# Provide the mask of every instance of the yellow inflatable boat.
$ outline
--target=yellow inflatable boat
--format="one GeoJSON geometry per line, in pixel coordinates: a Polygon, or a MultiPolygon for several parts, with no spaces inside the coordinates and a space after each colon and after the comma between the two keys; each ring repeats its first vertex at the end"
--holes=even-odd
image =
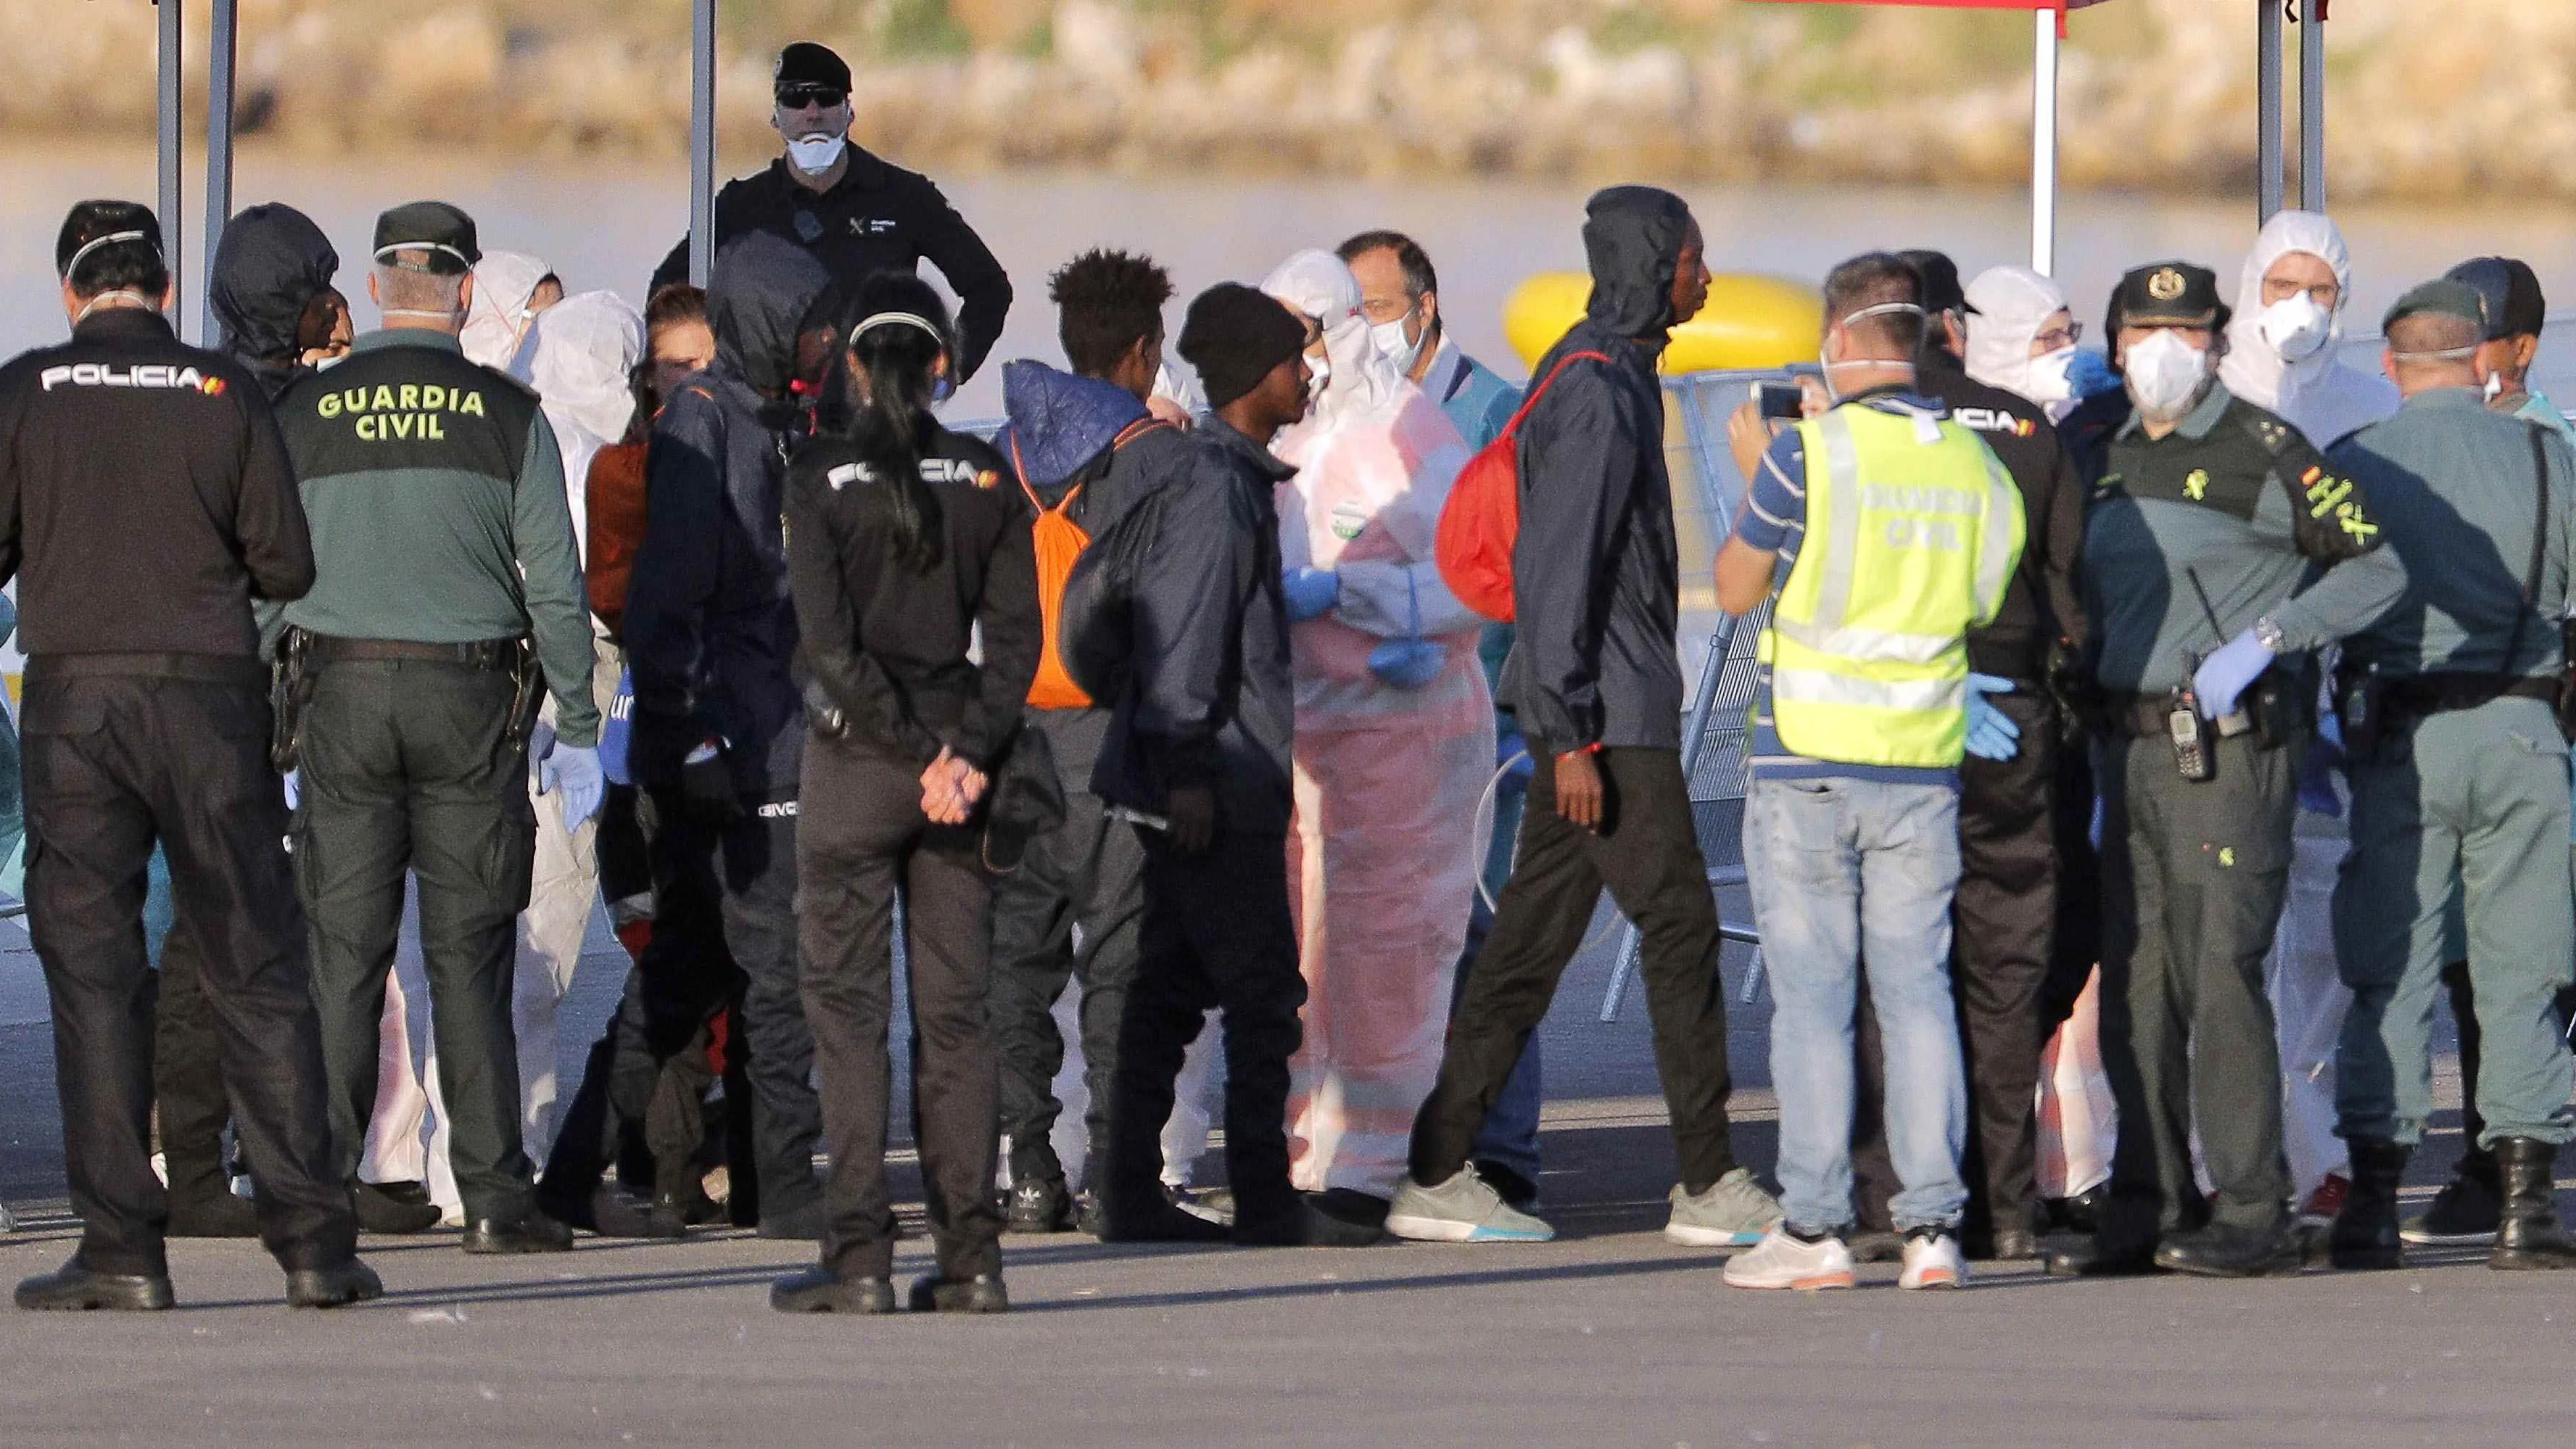
{"type": "MultiPolygon", "coordinates": [[[[1674,329],[1660,365],[1665,374],[1679,374],[1721,369],[1767,369],[1816,360],[1821,340],[1821,294],[1810,285],[1788,279],[1750,274],[1719,274],[1712,281],[1706,306],[1694,319],[1674,329]]],[[[1505,336],[1526,366],[1534,364],[1586,310],[1591,280],[1581,273],[1550,272],[1533,275],[1518,286],[1504,305],[1505,336]]]]}

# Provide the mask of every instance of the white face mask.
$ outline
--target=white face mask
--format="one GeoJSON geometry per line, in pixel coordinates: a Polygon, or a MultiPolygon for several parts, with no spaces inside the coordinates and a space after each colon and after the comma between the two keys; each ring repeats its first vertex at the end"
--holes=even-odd
{"type": "Polygon", "coordinates": [[[2258,330],[2264,341],[2286,362],[2295,363],[2315,354],[2329,340],[2333,317],[2306,292],[2301,292],[2265,308],[2259,317],[2258,330]]]}
{"type": "Polygon", "coordinates": [[[2502,395],[2504,388],[2501,373],[2490,373],[2483,386],[2483,398],[2490,403],[2502,395]]]}
{"type": "Polygon", "coordinates": [[[2071,345],[2031,359],[2026,370],[2023,395],[2031,401],[2042,404],[2070,400],[2074,395],[2069,374],[2077,349],[2071,345]]]}
{"type": "Polygon", "coordinates": [[[1408,339],[1405,330],[1408,322],[1414,319],[1415,314],[1409,313],[1389,322],[1371,325],[1370,333],[1377,351],[1392,363],[1400,374],[1410,377],[1428,337],[1427,325],[1417,337],[1408,339]]]}
{"type": "Polygon", "coordinates": [[[846,137],[836,132],[819,135],[791,138],[786,143],[791,161],[798,170],[807,175],[818,175],[829,170],[841,158],[846,146],[846,137]]]}
{"type": "Polygon", "coordinates": [[[2192,346],[2171,330],[2160,330],[2126,349],[2125,374],[2128,392],[2142,413],[2161,422],[2179,419],[2200,399],[2209,376],[2209,353],[2192,346]]]}
{"type": "Polygon", "coordinates": [[[1307,363],[1309,374],[1309,397],[1310,407],[1319,402],[1332,374],[1332,369],[1328,356],[1307,355],[1307,363]]]}

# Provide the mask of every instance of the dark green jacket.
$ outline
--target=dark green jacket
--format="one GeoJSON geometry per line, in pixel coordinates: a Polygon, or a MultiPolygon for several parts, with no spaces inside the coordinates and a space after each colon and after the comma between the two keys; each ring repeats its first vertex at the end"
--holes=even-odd
{"type": "Polygon", "coordinates": [[[283,610],[283,621],[325,636],[452,643],[531,635],[555,702],[557,738],[572,746],[595,744],[600,720],[591,691],[592,635],[558,447],[533,393],[505,376],[464,359],[455,337],[402,328],[367,334],[343,364],[295,383],[275,405],[312,531],[317,577],[312,591],[283,610]]]}

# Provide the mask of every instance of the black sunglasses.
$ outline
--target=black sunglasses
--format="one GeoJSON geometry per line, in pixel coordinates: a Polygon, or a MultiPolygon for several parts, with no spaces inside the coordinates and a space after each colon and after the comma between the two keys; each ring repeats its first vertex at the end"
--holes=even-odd
{"type": "Polygon", "coordinates": [[[779,89],[775,94],[776,104],[785,109],[804,109],[809,108],[830,109],[840,106],[847,98],[847,91],[820,87],[791,87],[779,89]]]}

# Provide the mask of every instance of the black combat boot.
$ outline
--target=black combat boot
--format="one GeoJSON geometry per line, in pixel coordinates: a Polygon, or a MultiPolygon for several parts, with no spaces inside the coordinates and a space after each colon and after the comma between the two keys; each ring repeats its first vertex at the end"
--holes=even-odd
{"type": "Polygon", "coordinates": [[[2493,1147],[2501,1181],[2503,1200],[2500,1226],[2488,1260],[2491,1268],[2502,1270],[2576,1269],[2576,1244],[2559,1224],[2554,1198],[2554,1145],[2528,1138],[2499,1138],[2493,1147]]]}
{"type": "Polygon", "coordinates": [[[2286,1223],[2268,1228],[2252,1228],[2214,1222],[2202,1228],[2165,1237],[2152,1258],[2156,1267],[2197,1276],[2237,1278],[2296,1275],[2304,1266],[2301,1245],[2286,1223]]]}
{"type": "Polygon", "coordinates": [[[2411,1149],[2391,1139],[2355,1136],[2347,1140],[2352,1172],[2350,1191],[2330,1230],[2329,1256],[2334,1268],[2348,1270],[2395,1269],[2404,1266],[2397,1197],[2411,1149]]]}
{"type": "Polygon", "coordinates": [[[874,1315],[895,1312],[896,1302],[890,1279],[885,1277],[857,1276],[845,1278],[831,1268],[818,1266],[795,1273],[772,1284],[771,1305],[777,1311],[788,1313],[832,1313],[874,1315]]]}
{"type": "Polygon", "coordinates": [[[952,1279],[936,1273],[924,1275],[913,1282],[908,1294],[908,1306],[911,1312],[998,1314],[1010,1311],[1008,1297],[1000,1272],[978,1274],[970,1279],[952,1279]]]}
{"type": "Polygon", "coordinates": [[[172,1308],[175,1297],[166,1271],[135,1275],[101,1273],[88,1269],[75,1257],[57,1272],[24,1279],[16,1286],[14,1302],[19,1309],[37,1311],[158,1311],[172,1308]]]}
{"type": "Polygon", "coordinates": [[[376,1299],[382,1296],[383,1286],[377,1274],[363,1261],[353,1257],[344,1262],[323,1268],[290,1270],[287,1275],[287,1301],[291,1307],[325,1309],[376,1299]]]}

